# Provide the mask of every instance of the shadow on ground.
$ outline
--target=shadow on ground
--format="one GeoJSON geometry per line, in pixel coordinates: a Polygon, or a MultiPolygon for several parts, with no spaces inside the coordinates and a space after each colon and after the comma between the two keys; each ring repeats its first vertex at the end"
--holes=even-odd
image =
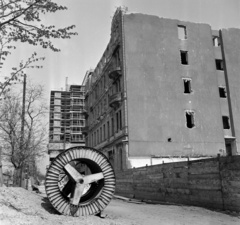
{"type": "Polygon", "coordinates": [[[42,200],[41,206],[48,212],[51,214],[54,214],[61,215],[52,205],[48,199],[47,197],[43,197],[42,200]]]}

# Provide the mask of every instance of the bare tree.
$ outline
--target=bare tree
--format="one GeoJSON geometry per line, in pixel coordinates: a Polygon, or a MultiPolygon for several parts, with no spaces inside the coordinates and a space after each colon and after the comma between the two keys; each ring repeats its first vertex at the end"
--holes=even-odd
{"type": "Polygon", "coordinates": [[[46,121],[44,125],[44,117],[47,110],[46,104],[43,100],[43,87],[40,85],[28,85],[26,93],[25,119],[24,126],[24,137],[21,129],[22,125],[22,106],[20,96],[18,94],[8,93],[3,101],[1,108],[0,119],[1,117],[0,126],[0,136],[2,140],[3,145],[2,154],[5,159],[11,162],[15,169],[15,175],[19,178],[15,181],[15,185],[20,185],[21,174],[23,169],[23,166],[30,163],[34,164],[35,160],[43,154],[46,150],[46,144],[47,138],[46,133],[47,126],[46,121]]]}

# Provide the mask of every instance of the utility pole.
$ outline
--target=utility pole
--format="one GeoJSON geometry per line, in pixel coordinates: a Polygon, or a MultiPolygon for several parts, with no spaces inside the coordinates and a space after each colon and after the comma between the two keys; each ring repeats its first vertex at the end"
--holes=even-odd
{"type": "MultiPolygon", "coordinates": [[[[22,111],[21,124],[21,133],[20,148],[21,153],[24,149],[23,150],[24,140],[24,134],[25,118],[25,105],[26,89],[26,74],[24,74],[23,89],[22,107],[22,111]]],[[[23,183],[22,185],[23,172],[24,162],[22,166],[21,164],[20,173],[20,187],[22,187],[23,183]]]]}
{"type": "Polygon", "coordinates": [[[2,152],[2,147],[0,147],[0,187],[4,186],[3,185],[3,179],[2,166],[2,156],[1,158],[2,152]]]}

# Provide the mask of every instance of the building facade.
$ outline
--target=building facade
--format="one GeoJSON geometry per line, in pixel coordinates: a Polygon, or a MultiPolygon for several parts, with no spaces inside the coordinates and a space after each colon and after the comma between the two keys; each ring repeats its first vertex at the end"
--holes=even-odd
{"type": "Polygon", "coordinates": [[[83,112],[84,107],[84,103],[85,87],[80,85],[70,85],[69,90],[63,91],[51,91],[50,102],[50,117],[49,138],[48,153],[50,157],[50,160],[54,159],[60,152],[71,147],[78,146],[85,146],[85,138],[82,132],[83,127],[85,127],[85,116],[83,112]]]}
{"type": "Polygon", "coordinates": [[[240,142],[240,86],[240,30],[234,28],[217,31],[211,29],[210,25],[186,22],[137,13],[127,13],[123,8],[118,8],[112,20],[111,37],[108,45],[95,69],[87,73],[84,80],[86,87],[86,97],[85,95],[87,121],[85,131],[87,145],[97,148],[106,154],[117,170],[154,164],[206,157],[215,157],[219,154],[224,155],[234,155],[239,154],[240,142]]]}

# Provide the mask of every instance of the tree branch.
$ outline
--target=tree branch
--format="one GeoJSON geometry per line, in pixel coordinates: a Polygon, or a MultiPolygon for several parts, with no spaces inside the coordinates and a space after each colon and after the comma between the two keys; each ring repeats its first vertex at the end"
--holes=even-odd
{"type": "Polygon", "coordinates": [[[34,6],[39,2],[40,2],[40,0],[36,0],[33,4],[29,5],[29,7],[27,7],[27,8],[11,12],[9,15],[6,16],[12,15],[10,14],[18,13],[18,11],[20,11],[22,12],[12,18],[8,20],[4,21],[6,22],[0,23],[0,27],[4,26],[4,25],[13,21],[21,16],[27,11],[34,6]]]}

